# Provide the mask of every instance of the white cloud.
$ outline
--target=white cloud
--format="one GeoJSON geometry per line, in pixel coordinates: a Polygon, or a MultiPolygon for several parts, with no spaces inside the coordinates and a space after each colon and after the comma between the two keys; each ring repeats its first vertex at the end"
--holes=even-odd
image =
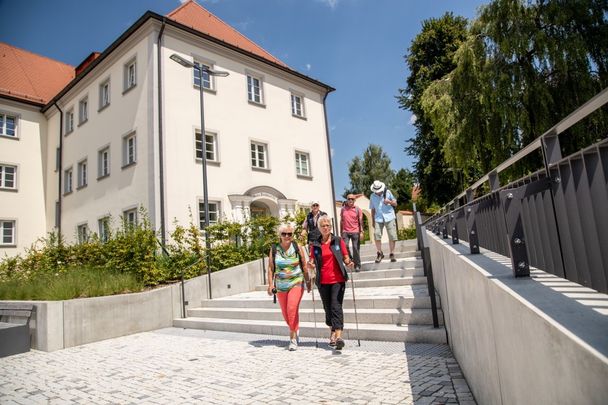
{"type": "Polygon", "coordinates": [[[331,148],[330,151],[331,156],[333,159],[334,155],[334,148],[331,148]]]}
{"type": "Polygon", "coordinates": [[[415,124],[417,120],[417,116],[415,114],[411,114],[413,115],[411,116],[409,122],[411,125],[415,124]]]}
{"type": "Polygon", "coordinates": [[[306,70],[309,71],[311,70],[312,65],[308,63],[304,66],[306,66],[306,70]]]}
{"type": "Polygon", "coordinates": [[[333,11],[337,7],[340,0],[316,0],[326,5],[332,9],[333,11]]]}

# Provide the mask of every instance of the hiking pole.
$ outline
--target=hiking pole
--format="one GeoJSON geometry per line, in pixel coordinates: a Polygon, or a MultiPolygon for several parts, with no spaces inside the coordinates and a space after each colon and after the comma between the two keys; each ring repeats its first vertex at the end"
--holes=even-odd
{"type": "Polygon", "coordinates": [[[355,294],[354,283],[353,275],[353,271],[354,270],[350,269],[351,277],[350,276],[351,282],[352,293],[353,299],[353,304],[354,308],[356,325],[357,335],[358,346],[361,347],[358,319],[356,304],[355,294]]]}

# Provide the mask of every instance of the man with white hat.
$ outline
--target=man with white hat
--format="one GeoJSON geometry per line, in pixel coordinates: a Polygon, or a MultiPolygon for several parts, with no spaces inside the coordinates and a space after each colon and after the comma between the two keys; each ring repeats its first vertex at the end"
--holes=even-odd
{"type": "Polygon", "coordinates": [[[397,262],[394,255],[395,241],[397,240],[396,219],[394,208],[398,203],[390,190],[386,189],[386,184],[376,179],[370,188],[372,192],[370,199],[370,207],[374,229],[374,238],[377,251],[377,255],[375,263],[379,263],[384,257],[382,250],[381,243],[383,228],[386,227],[389,240],[390,258],[390,262],[397,262]]]}

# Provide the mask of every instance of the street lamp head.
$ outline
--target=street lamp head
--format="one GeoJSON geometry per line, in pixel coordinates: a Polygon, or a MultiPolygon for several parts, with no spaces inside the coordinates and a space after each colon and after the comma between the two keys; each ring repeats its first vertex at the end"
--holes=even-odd
{"type": "Polygon", "coordinates": [[[229,75],[229,72],[225,71],[218,71],[210,69],[204,66],[203,71],[208,73],[209,75],[214,76],[221,77],[225,77],[229,75]]]}
{"type": "Polygon", "coordinates": [[[174,53],[169,58],[183,66],[188,68],[192,68],[195,66],[194,63],[184,58],[179,55],[174,53]]]}

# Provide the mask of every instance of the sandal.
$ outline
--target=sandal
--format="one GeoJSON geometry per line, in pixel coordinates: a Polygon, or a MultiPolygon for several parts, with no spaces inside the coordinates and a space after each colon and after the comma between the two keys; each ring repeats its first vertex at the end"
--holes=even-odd
{"type": "Polygon", "coordinates": [[[329,341],[329,346],[331,347],[335,347],[336,345],[336,339],[335,335],[332,334],[329,341]]]}

